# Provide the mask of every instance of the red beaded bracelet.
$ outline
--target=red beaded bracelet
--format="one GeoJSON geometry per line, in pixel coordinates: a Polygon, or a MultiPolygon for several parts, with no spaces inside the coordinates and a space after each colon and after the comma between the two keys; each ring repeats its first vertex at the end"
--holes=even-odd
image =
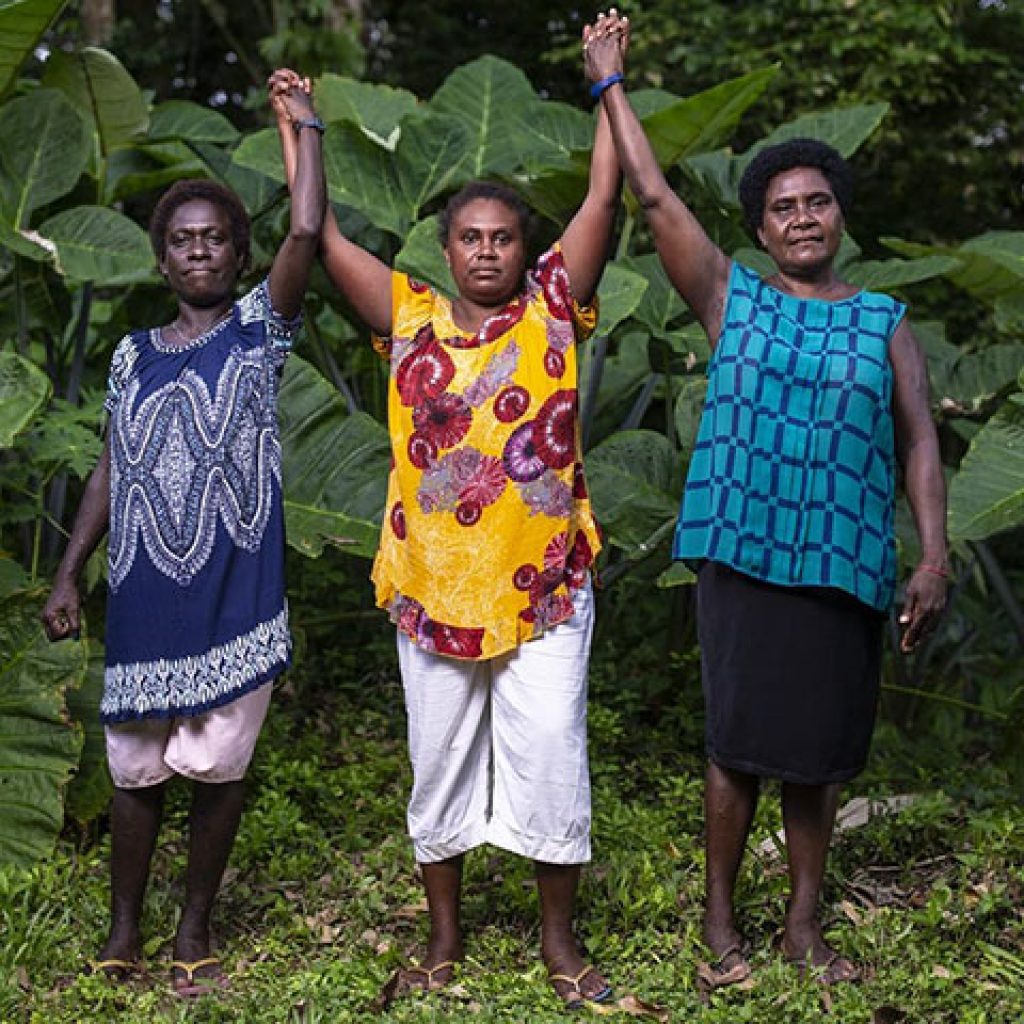
{"type": "Polygon", "coordinates": [[[918,569],[946,579],[950,578],[951,574],[948,568],[941,566],[922,563],[918,565],[918,569]]]}

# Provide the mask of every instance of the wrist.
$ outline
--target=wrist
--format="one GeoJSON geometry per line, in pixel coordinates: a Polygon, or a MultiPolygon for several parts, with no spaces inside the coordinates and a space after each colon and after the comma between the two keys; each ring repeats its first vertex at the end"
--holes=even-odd
{"type": "Polygon", "coordinates": [[[624,74],[620,71],[616,71],[597,80],[591,85],[589,91],[592,99],[598,100],[605,91],[615,85],[624,81],[624,74]]]}
{"type": "Polygon", "coordinates": [[[326,126],[319,116],[314,113],[307,116],[295,118],[291,123],[294,131],[298,136],[304,128],[314,129],[322,135],[325,133],[326,126]]]}

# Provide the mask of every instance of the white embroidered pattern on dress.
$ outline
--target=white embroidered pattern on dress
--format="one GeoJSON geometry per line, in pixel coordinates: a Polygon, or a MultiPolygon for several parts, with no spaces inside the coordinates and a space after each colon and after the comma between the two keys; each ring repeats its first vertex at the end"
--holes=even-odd
{"type": "Polygon", "coordinates": [[[272,507],[274,481],[281,482],[281,456],[276,417],[277,376],[260,347],[243,352],[236,348],[228,354],[212,397],[204,380],[191,369],[152,393],[132,412],[140,387],[138,378],[130,379],[114,411],[111,434],[111,513],[109,551],[109,585],[116,590],[132,569],[140,534],[153,566],[182,585],[187,585],[206,564],[214,545],[219,519],[236,545],[251,553],[258,550],[272,507]]]}
{"type": "Polygon", "coordinates": [[[231,641],[198,655],[106,667],[104,693],[99,713],[104,721],[118,721],[150,716],[172,708],[177,713],[217,706],[251,684],[267,680],[275,671],[287,664],[291,650],[287,607],[276,616],[231,641]]]}

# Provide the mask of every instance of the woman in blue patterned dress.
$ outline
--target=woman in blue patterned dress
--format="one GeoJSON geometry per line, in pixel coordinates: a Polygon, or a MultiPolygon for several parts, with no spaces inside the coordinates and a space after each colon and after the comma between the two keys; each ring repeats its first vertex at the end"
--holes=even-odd
{"type": "Polygon", "coordinates": [[[120,979],[135,970],[142,954],[140,920],[149,867],[161,820],[165,782],[176,773],[193,781],[185,902],[173,946],[172,983],[177,994],[190,997],[226,980],[210,945],[211,910],[241,817],[243,780],[270,698],[271,680],[289,664],[291,648],[284,588],[284,536],[276,401],[282,366],[299,323],[300,308],[320,236],[325,205],[319,123],[306,90],[291,87],[274,101],[285,106],[297,133],[298,171],[288,230],[266,279],[236,302],[235,284],[249,262],[249,221],[242,203],[230,189],[208,180],[179,181],[159,200],[149,230],[161,273],[177,299],[178,315],[171,324],[132,332],[120,341],[113,356],[106,405],[110,421],[103,454],[91,475],[42,620],[51,641],[78,634],[80,614],[77,580],[90,553],[109,530],[109,558],[105,684],[101,707],[112,779],[111,929],[92,969],[120,979]]]}
{"type": "Polygon", "coordinates": [[[739,191],[748,226],[779,269],[765,279],[726,257],[667,183],[624,90],[621,48],[597,38],[585,50],[587,70],[609,118],[622,168],[645,213],[665,270],[706,331],[712,349],[707,396],[675,536],[674,556],[699,566],[697,596],[706,714],[706,901],[702,934],[713,961],[701,966],[701,979],[710,987],[742,981],[751,973],[732,904],[735,884],[763,777],[780,779],[791,888],[782,943],[785,957],[829,982],[855,979],[859,969],[824,940],[817,910],[841,783],[860,773],[866,759],[878,697],[882,624],[894,596],[896,566],[893,524],[897,457],[920,537],[923,558],[908,581],[901,617],[903,651],[912,650],[944,606],[947,571],[944,488],[937,439],[930,413],[925,361],[899,302],[842,281],[833,268],[852,194],[849,169],[834,148],[811,140],[795,140],[760,151],[745,173],[739,191]]]}

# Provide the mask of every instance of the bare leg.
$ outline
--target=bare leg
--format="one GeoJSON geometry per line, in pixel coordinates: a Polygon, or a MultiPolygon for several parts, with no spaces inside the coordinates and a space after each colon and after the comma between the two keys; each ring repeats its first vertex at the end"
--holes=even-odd
{"type": "Polygon", "coordinates": [[[857,969],[851,962],[841,957],[824,941],[818,916],[818,910],[829,846],[838,805],[839,785],[803,785],[784,783],[782,789],[782,803],[792,892],[786,915],[783,950],[787,958],[813,966],[826,968],[823,979],[828,982],[849,980],[857,975],[857,969]]]}
{"type": "Polygon", "coordinates": [[[723,958],[719,966],[726,972],[741,961],[742,955],[738,953],[723,956],[728,950],[742,947],[742,937],[735,921],[733,900],[736,881],[759,797],[759,779],[755,776],[734,771],[708,761],[705,789],[706,899],[703,927],[703,939],[715,956],[723,958]]]}
{"type": "MultiPolygon", "coordinates": [[[[422,966],[428,970],[445,961],[457,961],[462,959],[463,953],[461,930],[461,883],[464,857],[460,855],[443,861],[421,864],[430,918],[430,934],[422,966]]],[[[446,968],[432,976],[433,984],[442,985],[451,977],[451,968],[446,968]]],[[[427,979],[423,978],[423,987],[428,987],[427,979]]]]}
{"type": "Polygon", "coordinates": [[[100,951],[98,959],[138,960],[141,955],[141,917],[151,861],[162,818],[165,783],[138,789],[115,788],[111,816],[111,924],[108,937],[100,951]]]}
{"type": "Polygon", "coordinates": [[[573,922],[576,894],[581,870],[579,865],[558,865],[537,861],[535,867],[541,911],[541,953],[549,974],[578,978],[578,990],[567,981],[553,981],[556,991],[564,1000],[580,994],[589,999],[601,997],[608,989],[608,983],[595,969],[580,975],[587,965],[581,956],[573,930],[573,922]]]}
{"type": "MultiPolygon", "coordinates": [[[[211,955],[210,924],[213,906],[236,835],[241,816],[244,798],[244,781],[215,784],[194,782],[189,825],[190,830],[185,902],[174,943],[174,959],[193,963],[211,955]]],[[[218,966],[210,965],[195,971],[196,978],[218,977],[221,973],[218,966]]]]}

